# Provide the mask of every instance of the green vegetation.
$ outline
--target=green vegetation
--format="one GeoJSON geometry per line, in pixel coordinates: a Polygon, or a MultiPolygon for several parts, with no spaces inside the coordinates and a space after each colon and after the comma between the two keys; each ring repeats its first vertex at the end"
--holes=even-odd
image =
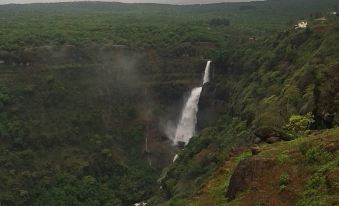
{"type": "Polygon", "coordinates": [[[326,198],[324,198],[322,197],[325,192],[326,194],[326,181],[324,177],[318,176],[314,176],[310,178],[310,179],[306,184],[304,193],[301,195],[303,195],[303,199],[297,203],[298,206],[309,205],[320,205],[318,206],[324,205],[328,205],[326,202],[326,198]]]}
{"type": "MultiPolygon", "coordinates": [[[[310,128],[315,129],[331,128],[338,125],[336,101],[334,97],[338,90],[337,66],[338,50],[332,46],[333,42],[338,41],[339,37],[337,32],[338,22],[334,20],[323,24],[311,21],[310,30],[289,30],[281,33],[271,39],[254,43],[250,41],[246,42],[246,50],[243,43],[231,49],[223,48],[215,53],[215,77],[202,96],[204,104],[200,115],[203,117],[212,112],[220,113],[224,112],[232,116],[239,116],[244,123],[245,130],[235,132],[238,134],[243,133],[244,137],[235,137],[237,141],[233,140],[222,151],[228,152],[227,148],[247,142],[251,132],[250,128],[267,127],[283,128],[287,124],[286,130],[299,137],[305,136],[310,128]],[[216,109],[215,105],[222,104],[224,109],[216,109]]],[[[192,185],[191,180],[183,177],[178,179],[180,173],[168,173],[168,183],[166,182],[167,195],[176,199],[190,199],[197,193],[208,177],[202,176],[211,172],[205,170],[200,174],[196,175],[196,179],[192,185]],[[189,192],[183,185],[188,185],[194,192],[189,192]]],[[[216,131],[211,135],[213,140],[210,144],[216,142],[221,145],[218,137],[224,132],[212,130],[222,122],[228,125],[233,124],[220,118],[207,121],[203,123],[211,128],[203,130],[198,138],[202,141],[210,134],[204,131],[216,131]]],[[[306,157],[300,162],[326,162],[333,155],[312,145],[306,157]]],[[[205,151],[201,148],[191,155],[189,150],[199,144],[193,140],[182,155],[190,154],[190,162],[178,162],[170,169],[176,171],[196,160],[199,155],[205,151]]],[[[282,167],[295,161],[289,152],[291,148],[287,147],[273,156],[282,167]]],[[[277,183],[280,187],[282,193],[289,190],[289,186],[277,183]]],[[[216,169],[210,166],[212,171],[218,169],[222,162],[216,162],[216,169]]],[[[315,165],[317,169],[324,169],[324,165],[315,165]]],[[[226,142],[229,138],[222,136],[222,140],[226,142]]],[[[224,162],[228,160],[227,156],[223,156],[224,162]]],[[[233,130],[227,127],[226,131],[233,130]]],[[[218,205],[227,204],[223,202],[218,205]]]]}
{"type": "Polygon", "coordinates": [[[295,135],[300,134],[304,134],[309,128],[310,130],[311,124],[315,123],[314,122],[314,116],[310,113],[305,114],[307,115],[293,115],[289,118],[288,123],[285,127],[286,130],[290,131],[295,135]]]}
{"type": "Polygon", "coordinates": [[[282,191],[286,190],[286,189],[288,185],[290,180],[289,179],[289,175],[287,174],[283,174],[285,175],[281,175],[279,179],[279,185],[280,191],[282,191]]]}
{"type": "MultiPolygon", "coordinates": [[[[290,204],[303,205],[332,205],[336,203],[337,197],[336,189],[338,185],[339,180],[337,176],[338,166],[338,155],[338,147],[327,148],[330,144],[338,145],[338,129],[333,129],[305,136],[288,142],[281,142],[274,145],[260,145],[261,153],[254,157],[261,159],[266,159],[275,160],[273,164],[275,169],[271,171],[267,167],[264,173],[264,179],[254,177],[253,181],[244,193],[239,195],[235,200],[228,202],[225,198],[225,192],[229,186],[229,181],[233,172],[241,160],[251,158],[251,153],[247,151],[229,159],[225,159],[225,163],[207,177],[198,190],[191,196],[178,196],[170,200],[166,205],[190,205],[194,206],[207,205],[227,205],[231,206],[241,204],[252,204],[254,200],[259,205],[267,201],[266,196],[268,196],[270,201],[283,202],[291,201],[290,204]],[[308,145],[306,151],[316,150],[319,148],[331,156],[331,158],[324,158],[322,154],[318,154],[318,158],[323,160],[322,161],[311,163],[307,163],[307,156],[304,155],[304,150],[299,150],[304,147],[308,145]],[[289,160],[281,164],[278,157],[281,153],[285,153],[285,155],[289,156],[289,160]],[[296,200],[286,198],[286,193],[292,196],[296,195],[300,198],[296,200]],[[256,189],[261,188],[262,192],[256,189]]],[[[261,166],[257,165],[258,171],[262,172],[261,166]]]]}
{"type": "MultiPolygon", "coordinates": [[[[135,119],[140,115],[136,110],[140,105],[133,103],[140,101],[141,97],[131,92],[133,86],[126,81],[114,81],[116,74],[122,69],[120,64],[102,71],[101,66],[86,62],[78,65],[70,60],[67,54],[55,51],[54,55],[48,57],[50,64],[40,61],[33,66],[18,66],[1,65],[1,81],[2,85],[0,95],[1,102],[0,119],[1,144],[0,149],[0,192],[0,200],[3,205],[47,205],[51,204],[58,205],[112,205],[127,205],[143,199],[150,195],[159,173],[157,169],[149,167],[143,155],[145,127],[135,119]],[[116,72],[107,72],[111,69],[116,72]]],[[[33,53],[42,58],[47,58],[36,49],[33,53]]]]}
{"type": "MultiPolygon", "coordinates": [[[[246,149],[254,141],[253,131],[260,127],[284,129],[298,138],[290,142],[275,143],[272,147],[265,145],[260,158],[271,158],[280,168],[292,166],[309,176],[301,178],[306,182],[299,194],[298,205],[320,205],[335,202],[334,192],[327,185],[325,174],[335,180],[331,175],[338,165],[336,148],[330,149],[320,141],[309,135],[310,130],[335,128],[339,124],[338,99],[338,57],[339,25],[337,17],[329,13],[338,4],[336,0],[272,0],[265,2],[182,6],[88,2],[49,4],[15,5],[0,5],[0,205],[128,205],[145,200],[154,205],[235,205],[246,198],[251,191],[247,191],[231,202],[226,202],[225,194],[235,167],[241,160],[249,158],[252,153],[246,149]],[[179,150],[179,159],[170,166],[174,152],[160,128],[166,119],[178,119],[183,96],[189,89],[199,84],[206,59],[212,59],[213,81],[205,85],[201,98],[198,117],[199,135],[193,138],[184,150],[179,150]],[[308,19],[309,29],[294,30],[294,24],[300,19],[308,19]],[[169,165],[163,172],[160,185],[156,182],[163,168],[169,165]],[[314,19],[324,15],[328,19],[324,22],[314,19]]],[[[280,189],[279,194],[296,191],[295,174],[284,169],[273,181],[272,187],[280,189]]],[[[319,135],[325,142],[328,137],[319,131],[319,135]]],[[[337,130],[332,129],[333,133],[331,137],[337,135],[337,130]]],[[[259,206],[265,200],[256,201],[259,206]]]]}
{"type": "Polygon", "coordinates": [[[325,162],[327,162],[332,159],[333,159],[333,156],[329,153],[320,148],[314,147],[316,148],[309,149],[306,153],[305,155],[307,163],[312,164],[316,163],[321,164],[325,162]]]}
{"type": "Polygon", "coordinates": [[[175,6],[138,4],[104,3],[87,2],[79,3],[44,4],[28,5],[24,6],[16,5],[1,6],[0,13],[2,27],[0,33],[0,44],[2,49],[14,49],[50,45],[58,46],[68,44],[82,46],[96,44],[102,45],[109,44],[120,44],[127,45],[137,48],[147,47],[158,48],[171,48],[185,42],[211,42],[219,44],[226,43],[231,39],[237,39],[239,35],[243,37],[256,36],[260,39],[264,39],[273,32],[285,29],[287,25],[292,26],[293,22],[300,18],[305,18],[311,14],[331,11],[333,6],[338,2],[334,0],[313,1],[303,0],[294,1],[288,0],[282,1],[270,1],[266,3],[259,3],[218,4],[202,6],[198,5],[190,6],[175,6]],[[207,30],[209,23],[214,19],[228,19],[231,23],[231,27],[218,27],[211,30],[207,30]]]}
{"type": "Polygon", "coordinates": [[[227,19],[221,19],[215,18],[217,19],[211,19],[209,23],[209,24],[211,27],[224,26],[228,26],[230,25],[230,21],[227,19]]]}
{"type": "Polygon", "coordinates": [[[338,187],[338,180],[332,175],[338,172],[339,159],[338,156],[338,150],[333,151],[331,152],[327,150],[322,146],[316,145],[311,145],[310,143],[306,143],[299,148],[304,147],[301,151],[305,158],[306,162],[313,171],[313,175],[308,179],[304,187],[301,197],[296,205],[300,206],[309,205],[327,205],[336,204],[334,203],[339,195],[332,191],[334,189],[338,187]]]}
{"type": "Polygon", "coordinates": [[[338,179],[332,179],[331,175],[338,172],[339,161],[338,154],[338,149],[334,154],[325,150],[324,148],[314,147],[310,147],[305,155],[307,163],[313,169],[314,175],[310,177],[307,181],[303,191],[297,203],[298,206],[309,205],[329,205],[334,204],[338,197],[338,194],[329,191],[334,188],[338,188],[338,179]]]}
{"type": "MultiPolygon", "coordinates": [[[[174,202],[177,198],[180,202],[182,197],[186,197],[193,193],[191,191],[196,191],[201,185],[212,173],[215,169],[221,166],[228,157],[233,145],[239,143],[245,142],[248,136],[248,132],[246,128],[246,124],[238,119],[233,119],[225,115],[216,125],[217,126],[202,131],[201,136],[193,137],[186,149],[179,153],[179,157],[175,164],[171,165],[166,173],[166,177],[161,180],[162,189],[160,192],[158,197],[151,201],[159,201],[159,199],[165,198],[169,195],[174,196],[174,202]]],[[[236,160],[236,163],[248,156],[250,153],[245,153],[236,160]]],[[[227,181],[223,184],[219,185],[219,187],[226,187],[227,181]]],[[[175,204],[180,205],[179,203],[171,203],[168,205],[175,204]]]]}

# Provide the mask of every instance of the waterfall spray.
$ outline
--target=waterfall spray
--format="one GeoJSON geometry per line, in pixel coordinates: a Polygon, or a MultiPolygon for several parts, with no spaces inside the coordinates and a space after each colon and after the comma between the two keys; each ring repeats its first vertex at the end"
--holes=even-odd
{"type": "Polygon", "coordinates": [[[205,69],[202,86],[198,87],[192,89],[190,96],[184,106],[179,123],[178,122],[177,128],[175,134],[174,143],[177,144],[180,142],[187,144],[191,138],[195,135],[196,129],[197,118],[198,106],[199,101],[202,90],[204,84],[209,82],[210,80],[210,67],[211,61],[208,61],[205,69]]]}

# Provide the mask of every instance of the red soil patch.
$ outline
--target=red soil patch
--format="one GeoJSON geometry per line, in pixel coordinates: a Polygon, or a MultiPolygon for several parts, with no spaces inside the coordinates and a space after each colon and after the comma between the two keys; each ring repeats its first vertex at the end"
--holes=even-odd
{"type": "Polygon", "coordinates": [[[273,206],[287,206],[294,205],[298,199],[298,195],[302,192],[304,183],[309,176],[309,174],[305,174],[304,170],[295,165],[279,165],[272,159],[257,157],[251,157],[239,163],[231,179],[227,195],[232,200],[243,192],[245,192],[245,197],[236,205],[243,206],[258,204],[273,206]],[[280,178],[283,175],[288,175],[289,178],[289,182],[286,189],[282,191],[279,184],[280,178]]]}

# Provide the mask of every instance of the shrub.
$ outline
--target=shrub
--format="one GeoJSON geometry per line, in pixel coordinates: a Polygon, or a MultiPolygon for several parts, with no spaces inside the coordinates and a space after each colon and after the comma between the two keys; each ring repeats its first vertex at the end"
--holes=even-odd
{"type": "Polygon", "coordinates": [[[314,116],[310,113],[305,114],[307,115],[292,115],[289,119],[288,123],[285,127],[285,129],[286,129],[294,134],[298,135],[303,134],[309,129],[312,123],[314,123],[314,116]]]}
{"type": "Polygon", "coordinates": [[[284,174],[280,176],[279,181],[280,191],[284,191],[287,187],[287,186],[289,183],[289,176],[288,174],[284,174]]]}
{"type": "Polygon", "coordinates": [[[333,159],[333,155],[330,153],[321,148],[317,147],[316,147],[308,150],[305,155],[306,159],[306,162],[310,164],[324,164],[328,162],[333,159]]]}
{"type": "Polygon", "coordinates": [[[299,145],[299,150],[302,154],[303,155],[305,156],[308,151],[312,146],[310,142],[304,142],[299,145]]]}
{"type": "Polygon", "coordinates": [[[288,161],[290,157],[289,156],[289,155],[282,153],[277,156],[277,161],[280,163],[278,164],[283,164],[288,161]]]}
{"type": "Polygon", "coordinates": [[[316,175],[314,176],[313,176],[308,180],[306,184],[300,200],[297,202],[296,206],[323,206],[327,205],[328,197],[326,194],[327,187],[326,184],[326,178],[323,176],[316,175]]]}

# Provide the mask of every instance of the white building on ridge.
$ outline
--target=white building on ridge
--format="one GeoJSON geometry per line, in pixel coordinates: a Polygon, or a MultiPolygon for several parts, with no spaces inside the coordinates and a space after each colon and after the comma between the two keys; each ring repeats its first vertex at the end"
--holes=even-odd
{"type": "Polygon", "coordinates": [[[301,20],[301,22],[300,20],[296,26],[295,24],[295,29],[303,29],[307,28],[308,24],[309,23],[305,20],[301,20]]]}

